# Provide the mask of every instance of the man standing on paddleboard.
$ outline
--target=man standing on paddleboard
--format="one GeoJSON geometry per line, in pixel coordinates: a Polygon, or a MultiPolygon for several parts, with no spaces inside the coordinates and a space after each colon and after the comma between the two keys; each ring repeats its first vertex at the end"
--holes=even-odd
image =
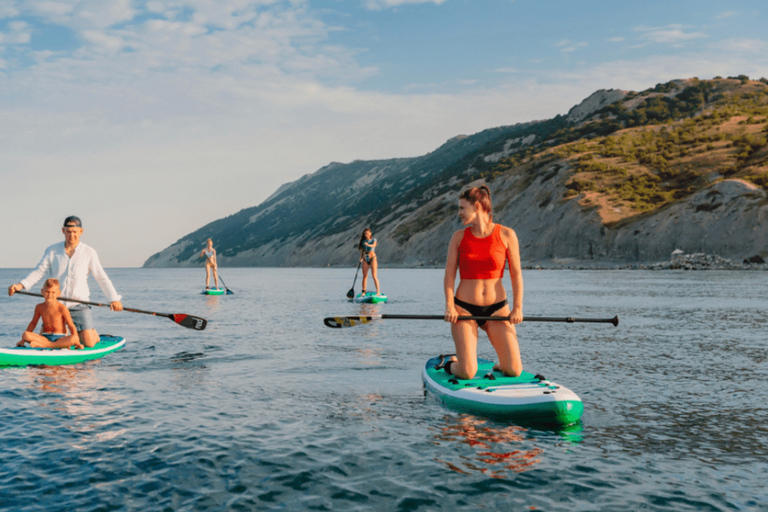
{"type": "MultiPolygon", "coordinates": [[[[48,247],[38,265],[26,278],[8,288],[8,294],[12,295],[21,290],[28,290],[42,279],[51,277],[58,279],[62,283],[61,290],[62,297],[86,301],[91,298],[87,280],[89,275],[93,275],[110,302],[110,308],[114,311],[122,311],[121,297],[116,291],[102,266],[95,250],[79,240],[83,232],[81,220],[75,216],[70,216],[65,219],[62,231],[66,241],[54,244],[48,247]]],[[[100,339],[93,322],[90,306],[70,303],[68,306],[82,344],[89,348],[95,346],[100,339]]]]}

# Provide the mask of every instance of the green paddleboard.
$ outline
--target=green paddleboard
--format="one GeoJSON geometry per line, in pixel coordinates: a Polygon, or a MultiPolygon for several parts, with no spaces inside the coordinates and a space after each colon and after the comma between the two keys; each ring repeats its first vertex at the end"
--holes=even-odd
{"type": "Polygon", "coordinates": [[[201,292],[201,293],[205,295],[222,295],[226,292],[225,291],[224,289],[206,289],[201,292]]]}
{"type": "Polygon", "coordinates": [[[583,412],[583,405],[580,398],[572,391],[562,386],[524,371],[519,377],[506,377],[499,371],[493,371],[493,361],[478,358],[478,370],[476,376],[469,380],[458,379],[444,371],[441,357],[435,357],[428,360],[422,372],[422,377],[426,390],[432,393],[446,406],[457,411],[515,421],[523,423],[565,425],[573,424],[579,420],[583,412]]]}
{"type": "Polygon", "coordinates": [[[100,335],[100,341],[94,347],[81,349],[47,349],[26,347],[0,348],[0,366],[54,365],[64,365],[75,364],[89,360],[101,358],[120,349],[125,345],[126,341],[123,337],[107,335],[100,335]]]}
{"type": "Polygon", "coordinates": [[[353,301],[357,303],[370,303],[374,304],[381,303],[386,303],[388,300],[387,296],[383,294],[377,295],[375,292],[371,291],[370,292],[360,293],[354,297],[353,301]]]}

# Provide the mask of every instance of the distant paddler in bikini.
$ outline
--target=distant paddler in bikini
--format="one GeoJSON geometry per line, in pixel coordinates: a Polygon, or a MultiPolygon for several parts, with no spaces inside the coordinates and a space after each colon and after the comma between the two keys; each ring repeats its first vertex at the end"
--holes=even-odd
{"type": "Polygon", "coordinates": [[[214,279],[216,289],[219,290],[218,281],[216,251],[213,245],[212,239],[208,238],[207,241],[207,247],[201,251],[199,257],[206,257],[206,272],[205,289],[209,290],[210,277],[212,271],[214,279]]]}
{"type": "Polygon", "coordinates": [[[451,328],[457,355],[445,363],[446,371],[461,379],[472,379],[477,371],[477,352],[478,328],[485,330],[498,356],[498,363],[493,367],[509,376],[519,376],[523,368],[514,324],[523,322],[523,282],[517,236],[512,229],[493,222],[490,191],[486,185],[465,190],[459,197],[459,217],[466,228],[455,232],[450,241],[444,277],[445,306],[445,320],[452,323],[451,328]],[[511,311],[502,281],[505,265],[508,261],[513,294],[511,311]],[[458,316],[497,316],[508,317],[508,321],[478,322],[470,320],[458,321],[458,316]],[[454,293],[454,288],[457,269],[460,274],[460,282],[454,293]]]}
{"type": "Polygon", "coordinates": [[[366,291],[368,272],[370,270],[376,289],[376,294],[381,296],[379,282],[377,277],[378,259],[375,252],[375,248],[377,245],[377,240],[372,237],[372,231],[367,227],[362,233],[358,248],[360,250],[363,273],[362,284],[362,294],[365,295],[366,291]]]}

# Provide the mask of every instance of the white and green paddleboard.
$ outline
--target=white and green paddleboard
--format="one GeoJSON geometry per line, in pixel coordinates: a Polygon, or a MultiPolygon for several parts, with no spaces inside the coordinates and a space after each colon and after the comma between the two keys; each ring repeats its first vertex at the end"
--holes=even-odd
{"type": "Polygon", "coordinates": [[[89,360],[101,358],[120,349],[125,345],[126,341],[123,337],[107,335],[101,335],[99,342],[93,348],[73,349],[55,349],[23,347],[0,348],[0,366],[55,365],[64,365],[75,364],[89,360]]]}
{"type": "Polygon", "coordinates": [[[578,422],[583,412],[583,405],[580,399],[573,391],[547,380],[543,377],[524,372],[518,377],[506,377],[499,371],[493,371],[493,361],[478,358],[478,372],[473,379],[463,380],[446,373],[442,366],[445,357],[434,357],[427,361],[422,376],[426,390],[434,394],[445,406],[458,411],[479,415],[534,424],[568,425],[578,422]]]}
{"type": "Polygon", "coordinates": [[[357,303],[370,303],[374,304],[381,303],[386,303],[388,300],[387,296],[383,294],[378,295],[372,291],[361,293],[357,294],[352,300],[357,303]]]}
{"type": "Polygon", "coordinates": [[[205,295],[222,295],[226,292],[225,291],[224,289],[204,289],[201,293],[205,295]]]}

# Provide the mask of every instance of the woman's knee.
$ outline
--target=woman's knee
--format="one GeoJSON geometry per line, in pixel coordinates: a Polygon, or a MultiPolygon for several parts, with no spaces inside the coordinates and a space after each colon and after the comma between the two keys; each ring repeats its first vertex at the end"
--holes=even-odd
{"type": "Polygon", "coordinates": [[[452,365],[452,370],[454,375],[460,378],[465,379],[472,379],[476,375],[478,367],[477,365],[477,361],[464,360],[464,361],[457,362],[452,365]]]}

